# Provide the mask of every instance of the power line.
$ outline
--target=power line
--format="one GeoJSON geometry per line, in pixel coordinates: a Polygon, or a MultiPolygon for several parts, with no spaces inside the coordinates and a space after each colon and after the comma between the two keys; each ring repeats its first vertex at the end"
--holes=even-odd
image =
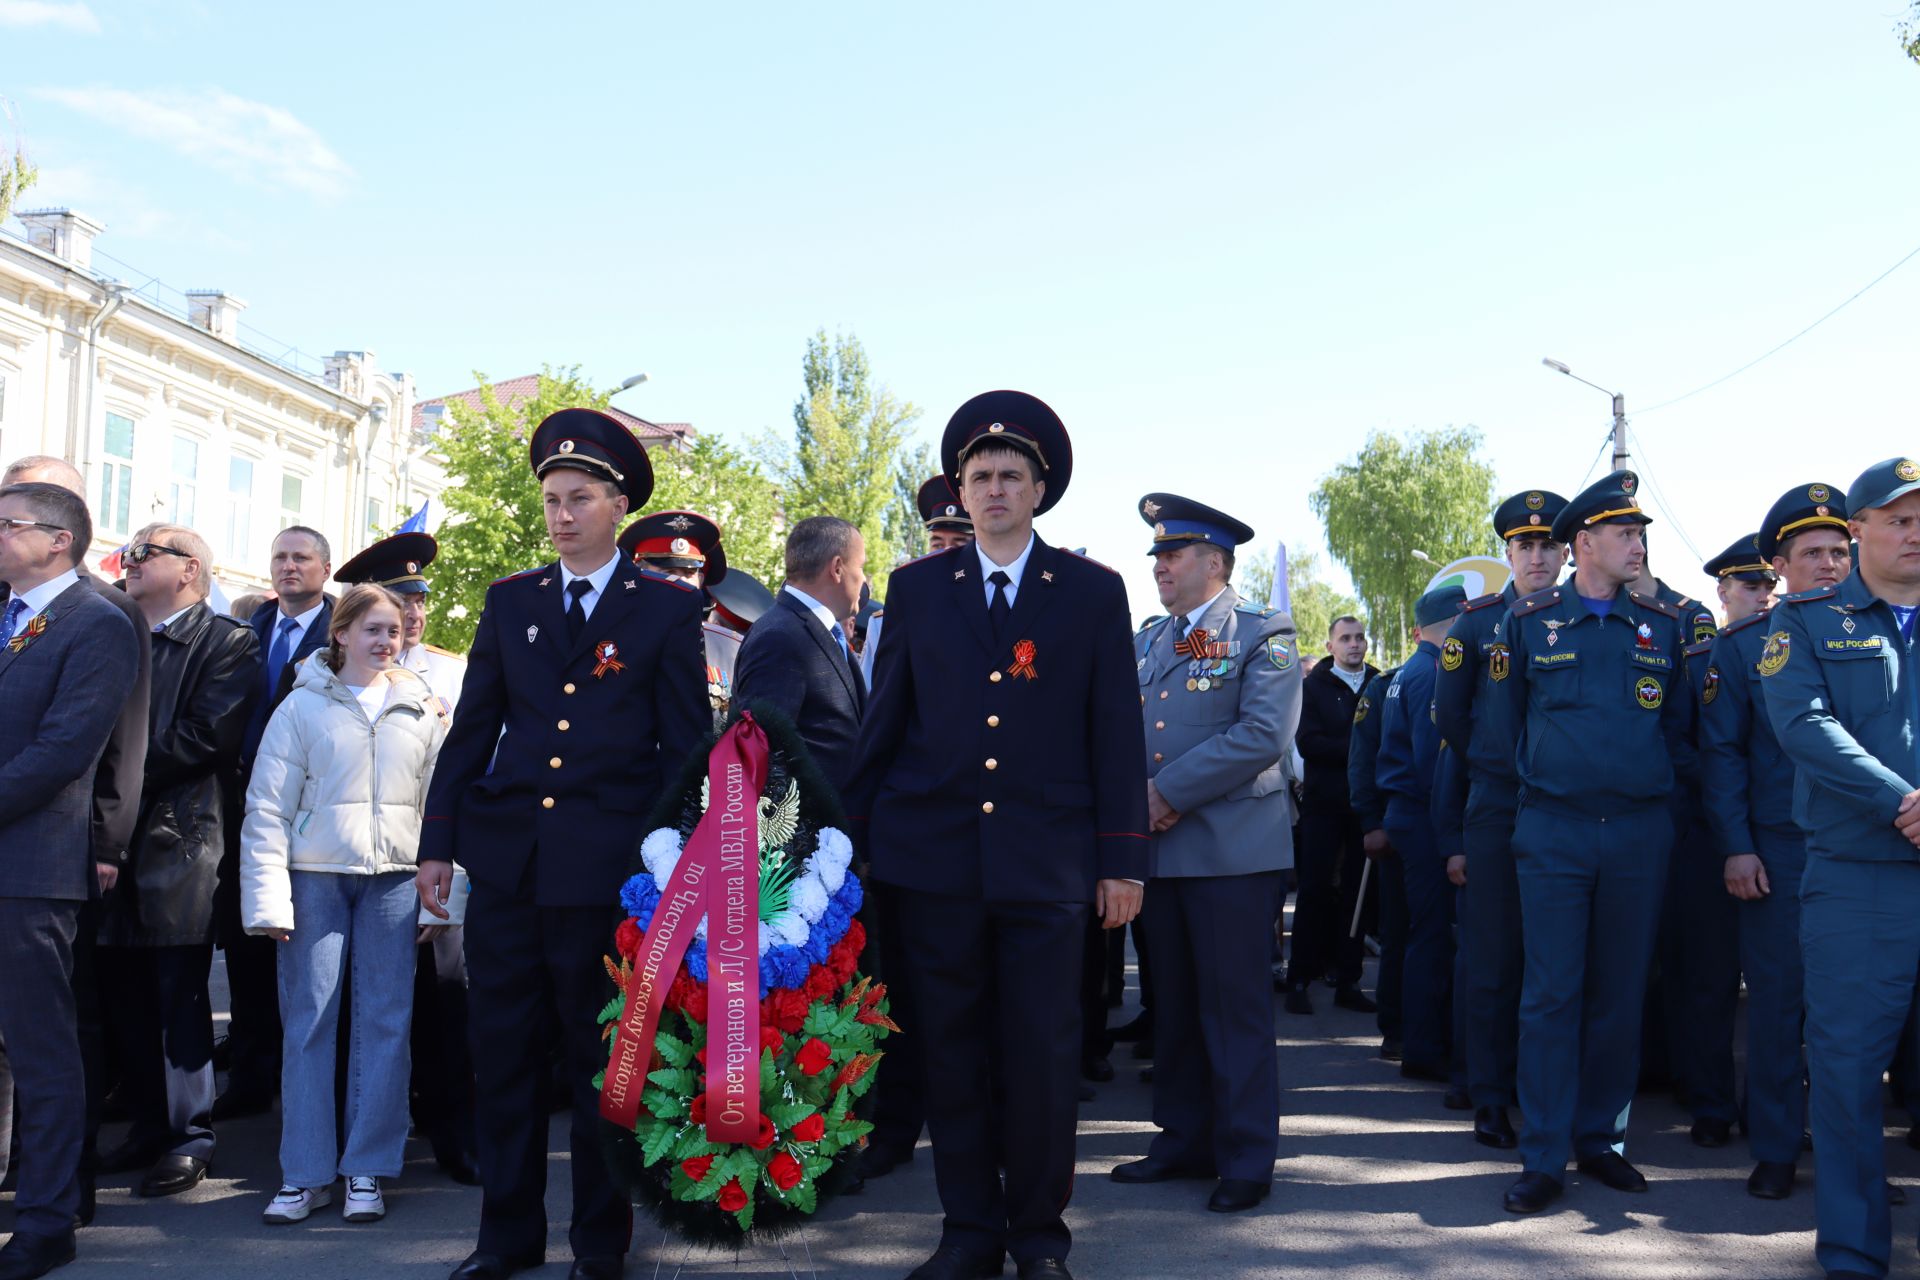
{"type": "MultiPolygon", "coordinates": [[[[1648,467],[1642,474],[1651,490],[1652,495],[1673,526],[1675,532],[1684,546],[1690,551],[1696,560],[1705,560],[1698,548],[1686,532],[1671,502],[1668,498],[1653,471],[1650,457],[1647,457],[1648,467]]],[[[1640,436],[1629,427],[1629,432],[1634,450],[1644,455],[1645,451],[1640,436]]]]}
{"type": "Polygon", "coordinates": [[[1920,255],[1920,246],[1916,246],[1913,250],[1845,300],[1797,333],[1766,352],[1722,377],[1679,396],[1636,411],[1638,415],[1654,412],[1679,403],[1719,386],[1756,366],[1806,335],[1855,301],[1914,258],[1920,255]]]}
{"type": "Polygon", "coordinates": [[[1610,427],[1607,435],[1603,437],[1600,448],[1584,474],[1579,488],[1584,489],[1591,479],[1594,471],[1600,460],[1607,452],[1612,442],[1612,432],[1610,427]]]}

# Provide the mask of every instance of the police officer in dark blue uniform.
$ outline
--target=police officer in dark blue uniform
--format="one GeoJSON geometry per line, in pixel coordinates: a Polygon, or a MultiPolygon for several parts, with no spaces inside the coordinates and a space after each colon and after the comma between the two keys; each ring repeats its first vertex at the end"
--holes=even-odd
{"type": "Polygon", "coordinates": [[[1818,1158],[1816,1258],[1829,1277],[1883,1277],[1889,1268],[1891,1227],[1884,1178],[1882,1077],[1906,1022],[1920,966],[1920,726],[1920,657],[1914,645],[1914,618],[1920,610],[1920,461],[1897,457],[1871,466],[1848,488],[1849,529],[1859,548],[1856,571],[1837,584],[1783,596],[1771,615],[1757,664],[1768,719],[1796,773],[1793,818],[1806,836],[1807,859],[1799,890],[1811,1123],[1818,1158]]]}
{"type": "MultiPolygon", "coordinates": [[[[1372,676],[1363,687],[1355,706],[1348,764],[1350,804],[1362,827],[1364,856],[1372,863],[1372,871],[1363,873],[1373,886],[1379,956],[1376,977],[1376,1025],[1382,1036],[1380,1057],[1396,1064],[1403,1059],[1402,997],[1408,924],[1404,888],[1399,884],[1400,866],[1385,829],[1388,800],[1377,781],[1379,749],[1383,727],[1382,704],[1401,667],[1395,666],[1372,676]]],[[[1353,929],[1352,919],[1339,922],[1341,928],[1353,929]]]]}
{"type": "Polygon", "coordinates": [[[857,840],[870,852],[874,878],[897,889],[909,979],[925,1044],[926,1105],[937,1183],[945,1213],[940,1247],[913,1275],[918,1280],[998,1275],[1010,1251],[1023,1280],[1064,1278],[1070,1235],[1062,1217],[1073,1181],[1079,1048],[1079,984],[1089,910],[1112,929],[1137,915],[1148,870],[1147,786],[1125,589],[1117,573],[1037,539],[1031,521],[1059,501],[1071,475],[1068,433],[1052,410],[1031,395],[1000,390],[975,397],[953,414],[942,439],[942,464],[975,521],[976,543],[921,558],[893,570],[860,753],[845,800],[857,840]]]}
{"type": "MultiPolygon", "coordinates": [[[[1533,489],[1513,494],[1494,511],[1494,525],[1513,575],[1503,590],[1470,600],[1443,642],[1434,698],[1434,720],[1444,740],[1464,757],[1469,781],[1461,829],[1462,863],[1456,868],[1464,990],[1454,997],[1464,1005],[1463,1034],[1470,1100],[1475,1109],[1474,1136],[1481,1144],[1505,1150],[1518,1144],[1508,1110],[1517,1103],[1515,1076],[1519,1029],[1518,1014],[1524,960],[1519,892],[1511,842],[1519,789],[1512,738],[1496,733],[1487,710],[1509,668],[1493,664],[1505,612],[1517,599],[1555,585],[1566,562],[1566,550],[1551,531],[1567,500],[1552,491],[1533,489]]],[[[1505,646],[1497,654],[1502,665],[1511,660],[1505,646]]]]}
{"type": "Polygon", "coordinates": [[[643,448],[624,426],[598,410],[566,409],[547,417],[533,434],[530,451],[558,561],[496,582],[487,591],[458,708],[430,785],[419,855],[421,897],[429,912],[441,914],[454,860],[467,870],[472,886],[466,918],[471,1030],[478,1081],[478,1160],[484,1193],[477,1250],[453,1272],[454,1280],[495,1280],[544,1261],[548,1057],[538,1029],[558,1016],[572,1088],[573,1276],[593,1280],[620,1275],[631,1232],[631,1206],[604,1166],[593,1078],[605,1063],[596,1016],[607,992],[602,960],[619,917],[618,893],[640,825],[663,783],[700,744],[711,726],[703,675],[700,590],[638,567],[617,550],[615,532],[628,510],[651,494],[652,473],[643,448]]]}
{"type": "MultiPolygon", "coordinates": [[[[1745,1126],[1755,1166],[1747,1185],[1750,1195],[1782,1200],[1792,1189],[1806,1124],[1799,888],[1806,861],[1806,841],[1792,817],[1793,766],[1783,753],[1766,714],[1758,666],[1771,624],[1769,607],[1729,620],[1714,643],[1706,668],[1699,729],[1704,805],[1713,832],[1724,886],[1736,903],[1740,968],[1748,991],[1745,1126]]],[[[1818,482],[1796,486],[1772,505],[1755,540],[1755,556],[1773,569],[1788,594],[1833,588],[1852,571],[1845,494],[1836,487],[1818,482]]]]}
{"type": "Polygon", "coordinates": [[[1501,732],[1513,734],[1521,793],[1513,839],[1526,930],[1517,1079],[1524,1124],[1520,1142],[1525,1171],[1505,1195],[1510,1212],[1538,1212],[1560,1195],[1566,1162],[1576,1157],[1580,1171],[1618,1190],[1643,1191],[1646,1181],[1621,1154],[1638,1068],[1640,1012],[1673,832],[1669,798],[1691,718],[1684,682],[1685,632],[1677,609],[1627,588],[1640,574],[1644,552],[1636,474],[1619,470],[1575,496],[1552,526],[1554,540],[1571,546],[1575,569],[1567,583],[1516,600],[1501,623],[1503,640],[1489,659],[1507,671],[1489,708],[1501,732]]]}
{"type": "MultiPolygon", "coordinates": [[[[1402,1076],[1449,1083],[1452,1079],[1453,892],[1429,810],[1440,737],[1432,716],[1432,694],[1443,639],[1467,597],[1461,586],[1451,585],[1428,590],[1414,605],[1420,639],[1386,690],[1375,784],[1386,795],[1385,829],[1398,857],[1400,879],[1407,906],[1407,936],[1401,1004],[1403,1035],[1402,1076]]],[[[1390,885],[1383,874],[1383,892],[1390,885]]]]}

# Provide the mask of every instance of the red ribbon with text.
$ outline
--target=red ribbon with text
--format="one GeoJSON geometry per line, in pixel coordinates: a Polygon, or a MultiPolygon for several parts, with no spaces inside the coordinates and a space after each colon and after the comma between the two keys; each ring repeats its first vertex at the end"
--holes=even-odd
{"type": "Polygon", "coordinates": [[[601,1090],[600,1115],[631,1132],[638,1118],[664,999],[704,913],[708,918],[706,1137],[715,1143],[748,1142],[759,1136],[760,979],[758,942],[759,802],[768,772],[769,747],[764,733],[747,713],[713,746],[708,763],[709,806],[687,842],[657,906],[625,992],[626,1002],[601,1090]]]}

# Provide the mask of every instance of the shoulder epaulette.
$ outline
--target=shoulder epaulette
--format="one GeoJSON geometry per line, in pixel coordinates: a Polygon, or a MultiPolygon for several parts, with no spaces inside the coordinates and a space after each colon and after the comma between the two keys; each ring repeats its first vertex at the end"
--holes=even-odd
{"type": "Polygon", "coordinates": [[[492,586],[541,573],[550,572],[553,566],[547,565],[516,572],[494,580],[492,586]]]}
{"type": "Polygon", "coordinates": [[[673,587],[683,592],[698,593],[701,589],[649,568],[639,567],[636,571],[636,575],[640,580],[654,582],[673,587]]]}
{"type": "Polygon", "coordinates": [[[1056,548],[1063,553],[1115,576],[1120,576],[1117,570],[1082,553],[1064,548],[1056,548]]]}
{"type": "Polygon", "coordinates": [[[1729,623],[1720,629],[1720,635],[1731,635],[1741,630],[1757,624],[1769,615],[1771,609],[1764,609],[1756,613],[1729,623]]]}
{"type": "Polygon", "coordinates": [[[875,610],[873,614],[870,617],[869,621],[883,617],[885,613],[884,606],[875,610]]]}
{"type": "Polygon", "coordinates": [[[1789,603],[1798,604],[1829,599],[1838,593],[1837,584],[1801,592],[1791,593],[1778,597],[1776,605],[1789,603]]]}
{"type": "Polygon", "coordinates": [[[1469,601],[1463,606],[1461,612],[1465,613],[1475,611],[1501,602],[1503,597],[1501,593],[1495,591],[1469,601]]]}
{"type": "Polygon", "coordinates": [[[1145,620],[1137,630],[1136,635],[1146,632],[1161,623],[1167,620],[1167,615],[1156,615],[1145,620]]]}
{"type": "Polygon", "coordinates": [[[1563,599],[1567,589],[1559,586],[1545,588],[1518,599],[1511,605],[1511,611],[1517,616],[1524,616],[1554,604],[1563,599]]]}
{"type": "Polygon", "coordinates": [[[1685,648],[1684,653],[1689,658],[1703,656],[1709,653],[1714,645],[1712,639],[1698,642],[1685,648]]]}
{"type": "Polygon", "coordinates": [[[1271,607],[1262,606],[1245,601],[1240,601],[1234,605],[1234,612],[1243,613],[1262,618],[1270,617],[1279,612],[1271,607]]]}
{"type": "Polygon", "coordinates": [[[1680,608],[1654,596],[1644,595],[1635,591],[1629,591],[1629,598],[1634,604],[1677,620],[1682,616],[1680,608]]]}
{"type": "MultiPolygon", "coordinates": [[[[913,558],[895,567],[894,572],[945,555],[950,552],[962,549],[961,547],[950,547],[931,551],[913,558]]],[[[973,544],[969,543],[962,546],[970,546],[973,544]]]]}
{"type": "Polygon", "coordinates": [[[423,642],[421,647],[432,653],[446,657],[464,660],[465,655],[454,652],[435,645],[423,642]]]}

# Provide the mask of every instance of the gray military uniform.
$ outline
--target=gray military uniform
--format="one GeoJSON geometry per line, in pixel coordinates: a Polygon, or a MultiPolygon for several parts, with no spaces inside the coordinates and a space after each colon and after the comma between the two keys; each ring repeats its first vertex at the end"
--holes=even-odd
{"type": "Polygon", "coordinates": [[[1278,1087],[1268,959],[1284,870],[1292,865],[1291,811],[1281,762],[1290,750],[1301,709],[1301,677],[1293,624],[1286,614],[1245,604],[1230,587],[1207,606],[1183,638],[1169,618],[1150,624],[1135,636],[1148,774],[1179,818],[1169,830],[1152,837],[1155,866],[1144,909],[1158,1044],[1152,1117],[1162,1131],[1152,1142],[1149,1160],[1226,1178],[1270,1184],[1277,1145],[1278,1087]]]}

